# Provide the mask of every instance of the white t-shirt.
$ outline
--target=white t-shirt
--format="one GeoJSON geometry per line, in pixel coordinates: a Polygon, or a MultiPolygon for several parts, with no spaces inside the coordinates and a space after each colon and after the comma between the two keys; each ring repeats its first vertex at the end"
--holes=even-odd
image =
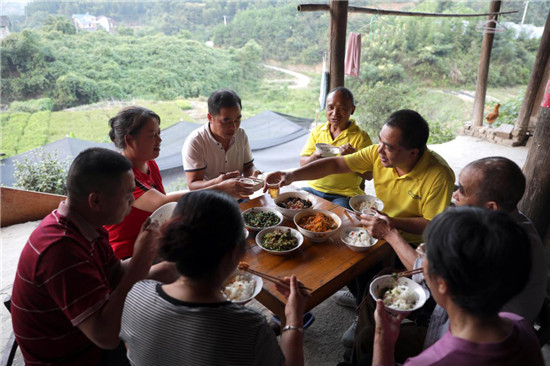
{"type": "Polygon", "coordinates": [[[187,138],[183,146],[182,153],[184,172],[190,172],[204,170],[204,180],[211,180],[223,173],[239,170],[242,174],[244,165],[252,162],[253,159],[247,135],[243,129],[239,128],[233,137],[230,143],[229,149],[225,151],[221,143],[216,140],[210,130],[208,123],[203,126],[193,131],[187,138]]]}

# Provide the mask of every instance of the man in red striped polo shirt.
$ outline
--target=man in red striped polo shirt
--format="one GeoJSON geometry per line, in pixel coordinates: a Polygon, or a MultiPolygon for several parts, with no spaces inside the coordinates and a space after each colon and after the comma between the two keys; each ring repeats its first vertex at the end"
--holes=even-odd
{"type": "Polygon", "coordinates": [[[129,212],[134,200],[133,196],[134,182],[131,163],[122,155],[106,149],[94,148],[82,152],[72,163],[67,179],[68,198],[58,208],[48,215],[31,235],[21,254],[13,287],[11,312],[15,336],[23,354],[26,364],[39,365],[51,364],[62,365],[98,365],[121,364],[117,357],[122,356],[122,364],[126,362],[123,348],[118,337],[122,311],[126,294],[136,282],[149,276],[160,278],[170,276],[170,267],[165,263],[150,267],[157,253],[157,243],[158,223],[146,221],[137,240],[134,255],[130,260],[122,262],[116,258],[108,242],[108,235],[102,225],[120,223],[129,212]],[[119,351],[104,351],[119,347],[119,351]]]}

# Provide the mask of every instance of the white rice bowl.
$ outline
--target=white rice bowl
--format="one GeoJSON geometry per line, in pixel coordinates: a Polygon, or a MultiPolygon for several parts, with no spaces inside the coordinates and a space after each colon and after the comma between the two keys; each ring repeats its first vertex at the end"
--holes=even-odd
{"type": "Polygon", "coordinates": [[[391,275],[386,275],[375,278],[371,283],[370,288],[370,294],[375,300],[380,299],[384,300],[385,307],[389,312],[398,313],[410,312],[421,308],[429,297],[429,293],[424,288],[414,281],[406,277],[400,277],[396,279],[391,275]]]}
{"type": "Polygon", "coordinates": [[[261,290],[263,286],[263,282],[261,278],[257,276],[241,271],[237,270],[233,275],[229,277],[222,287],[222,295],[229,301],[240,304],[245,304],[257,295],[261,290]]]}

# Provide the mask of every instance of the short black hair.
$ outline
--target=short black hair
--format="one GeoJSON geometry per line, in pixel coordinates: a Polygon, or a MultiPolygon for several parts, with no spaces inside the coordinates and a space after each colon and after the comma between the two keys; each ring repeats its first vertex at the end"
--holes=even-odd
{"type": "Polygon", "coordinates": [[[67,178],[67,191],[70,198],[82,199],[87,197],[91,192],[101,192],[111,188],[112,184],[117,183],[122,174],[132,170],[132,163],[125,157],[119,153],[105,148],[89,148],[80,153],[74,160],[70,166],[67,178]]]}
{"type": "Polygon", "coordinates": [[[237,106],[242,109],[241,99],[234,91],[226,89],[221,89],[213,92],[208,99],[208,112],[211,116],[215,116],[219,114],[221,108],[228,108],[237,106]]]}
{"type": "Polygon", "coordinates": [[[464,168],[474,169],[481,173],[481,180],[478,185],[478,192],[476,192],[476,196],[480,202],[485,203],[491,201],[496,202],[501,210],[510,211],[515,210],[517,205],[524,193],[526,185],[526,180],[520,168],[516,163],[509,159],[504,157],[487,157],[472,162],[464,168]]]}
{"type": "Polygon", "coordinates": [[[161,121],[160,117],[154,112],[146,108],[138,106],[132,106],[120,110],[115,117],[112,117],[109,121],[109,128],[110,126],[109,136],[117,148],[122,149],[126,148],[125,136],[128,135],[135,136],[150,119],[155,119],[160,126],[161,121]]]}
{"type": "Polygon", "coordinates": [[[522,290],[527,283],[531,263],[529,238],[524,229],[505,212],[489,210],[477,207],[458,207],[448,209],[434,218],[427,227],[424,236],[428,261],[429,275],[437,275],[444,279],[448,285],[452,301],[462,309],[476,316],[494,316],[511,298],[522,290]]]}
{"type": "Polygon", "coordinates": [[[327,95],[326,100],[331,95],[338,92],[342,93],[345,97],[347,99],[351,101],[352,102],[352,106],[355,106],[356,104],[355,99],[353,94],[348,88],[341,86],[340,86],[331,90],[327,95]]]}
{"type": "Polygon", "coordinates": [[[170,262],[175,262],[178,273],[191,278],[203,278],[214,275],[217,271],[223,258],[237,246],[244,253],[245,248],[244,223],[240,209],[235,200],[226,193],[215,190],[205,190],[187,193],[180,198],[171,219],[161,229],[161,235],[159,255],[170,262]]]}
{"type": "Polygon", "coordinates": [[[385,125],[390,127],[397,128],[401,131],[401,146],[407,149],[418,149],[420,153],[419,155],[422,155],[425,149],[429,136],[429,126],[427,122],[418,112],[408,109],[404,109],[392,113],[385,122],[385,125]]]}

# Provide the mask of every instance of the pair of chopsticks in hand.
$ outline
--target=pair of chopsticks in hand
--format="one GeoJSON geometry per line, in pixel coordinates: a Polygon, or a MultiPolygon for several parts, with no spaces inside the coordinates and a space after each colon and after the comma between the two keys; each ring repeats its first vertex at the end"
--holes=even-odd
{"type": "MultiPolygon", "coordinates": [[[[238,265],[238,269],[244,271],[248,272],[269,281],[289,289],[290,287],[288,283],[277,277],[251,269],[249,267],[248,263],[244,262],[240,262],[238,265]]],[[[308,293],[311,291],[311,288],[305,286],[299,282],[298,285],[302,293],[307,296],[312,296],[308,293]]]]}
{"type": "MultiPolygon", "coordinates": [[[[421,267],[411,270],[393,273],[392,276],[394,276],[395,281],[396,280],[401,277],[413,275],[422,273],[423,271],[423,267],[421,267]]],[[[361,302],[357,307],[357,311],[361,310],[362,308],[368,300],[369,296],[365,296],[361,302]]]]}

